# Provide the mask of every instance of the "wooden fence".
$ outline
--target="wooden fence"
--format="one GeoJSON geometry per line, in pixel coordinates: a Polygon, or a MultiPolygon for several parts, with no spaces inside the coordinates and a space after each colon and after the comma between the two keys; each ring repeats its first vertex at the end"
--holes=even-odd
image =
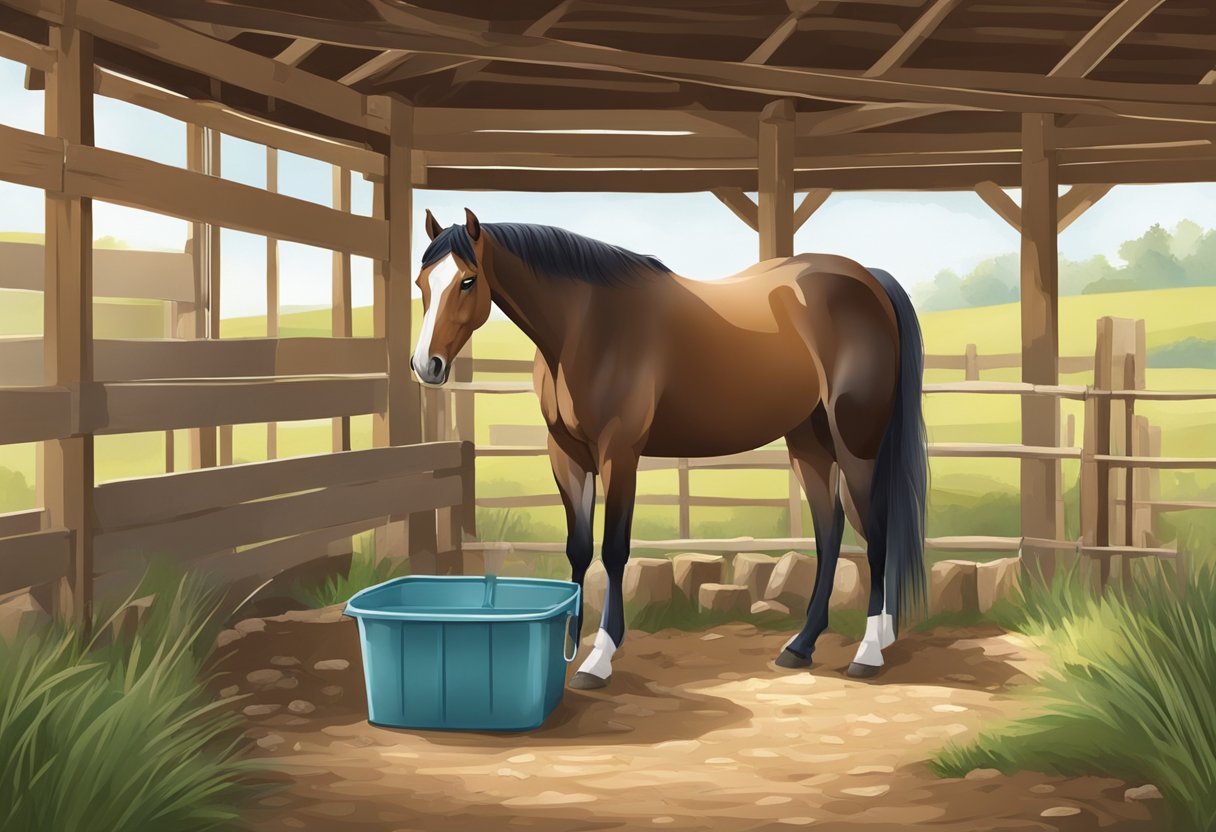
{"type": "MultiPolygon", "coordinates": [[[[1143,321],[1103,318],[1098,323],[1094,357],[1061,357],[1061,372],[1095,371],[1094,385],[1043,385],[979,381],[981,369],[1018,366],[1019,354],[978,357],[972,345],[963,356],[926,356],[926,368],[964,370],[965,381],[925,384],[925,394],[961,393],[974,395],[1033,396],[1085,402],[1084,446],[1075,448],[1071,415],[1062,434],[1068,442],[1046,447],[991,443],[930,443],[930,457],[1051,460],[1059,482],[1060,460],[1071,459],[1081,462],[1081,538],[1063,540],[1063,500],[1055,505],[1057,539],[971,535],[927,538],[926,545],[934,549],[964,551],[1070,551],[1096,561],[1103,581],[1109,580],[1113,558],[1125,573],[1134,557],[1173,558],[1176,550],[1159,545],[1152,534],[1153,518],[1161,512],[1216,507],[1216,502],[1160,500],[1159,473],[1162,469],[1215,469],[1216,459],[1160,457],[1161,431],[1133,413],[1135,400],[1182,401],[1216,399],[1216,391],[1150,391],[1144,389],[1145,345],[1143,321]]],[[[765,448],[731,456],[696,459],[642,458],[641,470],[677,470],[678,488],[675,494],[638,494],[637,504],[677,506],[679,538],[664,540],[633,540],[634,548],[731,552],[814,547],[814,540],[804,534],[802,519],[803,496],[791,471],[787,496],[779,498],[701,496],[690,493],[690,474],[697,470],[790,470],[785,448],[765,448]],[[789,535],[781,538],[703,539],[690,536],[690,508],[768,507],[789,509],[789,535]]],[[[428,438],[472,438],[478,395],[532,394],[532,381],[476,378],[483,375],[532,375],[532,361],[473,358],[469,348],[454,362],[453,379],[442,389],[427,389],[424,394],[425,428],[428,438]]],[[[490,443],[475,448],[477,458],[546,456],[543,426],[537,425],[491,425],[490,443]]],[[[527,508],[560,505],[555,493],[477,498],[476,506],[488,508],[527,508]]],[[[465,543],[468,549],[564,552],[564,541],[487,541],[465,543]]],[[[845,556],[863,557],[863,549],[846,547],[845,556]]]]}
{"type": "Polygon", "coordinates": [[[97,0],[66,14],[54,4],[34,4],[23,34],[45,25],[45,44],[0,30],[0,56],[27,64],[27,86],[46,89],[46,134],[0,126],[0,179],[46,191],[45,244],[0,243],[0,289],[43,292],[43,338],[0,338],[0,444],[39,442],[38,508],[0,516],[0,595],[26,590],[86,621],[95,591],[129,589],[149,556],[167,555],[227,580],[268,576],[318,557],[350,551],[352,534],[378,528],[379,554],[397,557],[459,549],[464,533],[474,531],[472,446],[454,441],[421,444],[421,393],[409,374],[412,109],[402,101],[368,96],[117,4],[97,0]],[[103,70],[93,63],[94,38],[215,79],[304,108],[377,135],[378,152],[251,118],[216,103],[197,102],[103,70]],[[333,251],[333,338],[278,338],[278,240],[303,243],[333,251]],[[267,337],[221,340],[221,226],[266,237],[267,337]],[[187,122],[185,169],[93,146],[94,92],[187,122]],[[93,251],[92,202],[95,198],[187,220],[190,236],[183,252],[93,251]],[[164,431],[165,474],[95,484],[95,435],[164,431]],[[94,297],[136,298],[164,303],[164,328],[160,339],[94,339],[94,297]],[[277,193],[277,160],[281,149],[331,164],[333,205],[329,207],[277,193]],[[333,453],[276,460],[276,422],[333,419],[333,453]],[[221,133],[266,146],[267,187],[255,187],[220,178],[221,133]],[[373,259],[374,336],[351,338],[351,255],[373,259]],[[267,423],[267,460],[232,466],[232,425],[267,423]],[[351,176],[359,173],[373,182],[373,216],[351,213],[351,176]],[[351,451],[349,417],[372,414],[374,448],[351,451]],[[189,459],[177,459],[173,431],[189,431],[189,459]]]}

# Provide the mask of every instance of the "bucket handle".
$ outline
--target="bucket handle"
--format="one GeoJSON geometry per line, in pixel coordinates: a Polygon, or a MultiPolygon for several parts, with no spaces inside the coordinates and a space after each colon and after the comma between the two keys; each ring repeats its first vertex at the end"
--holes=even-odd
{"type": "Polygon", "coordinates": [[[567,664],[571,662],[576,658],[578,650],[578,639],[571,626],[577,619],[575,612],[568,612],[563,633],[563,658],[567,664]],[[566,643],[568,639],[573,645],[573,652],[567,655],[566,650],[566,643]]]}

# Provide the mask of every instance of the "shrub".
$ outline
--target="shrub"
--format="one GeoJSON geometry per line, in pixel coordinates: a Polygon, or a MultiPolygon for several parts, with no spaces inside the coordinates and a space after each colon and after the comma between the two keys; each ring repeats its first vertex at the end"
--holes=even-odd
{"type": "MultiPolygon", "coordinates": [[[[208,830],[231,824],[237,816],[234,805],[243,790],[240,781],[252,765],[238,758],[239,719],[203,692],[198,676],[216,631],[216,599],[196,581],[184,580],[157,595],[135,635],[100,647],[63,623],[11,645],[0,639],[0,795],[0,831],[50,830],[151,832],[208,830]]],[[[100,622],[97,631],[106,632],[108,622],[100,622]]]]}

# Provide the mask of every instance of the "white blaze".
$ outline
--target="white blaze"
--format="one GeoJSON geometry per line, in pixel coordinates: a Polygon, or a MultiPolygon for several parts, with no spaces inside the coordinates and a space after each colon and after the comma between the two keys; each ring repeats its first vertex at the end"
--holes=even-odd
{"type": "Polygon", "coordinates": [[[412,361],[416,369],[425,369],[429,363],[437,313],[445,296],[456,285],[459,269],[453,257],[450,254],[433,267],[428,276],[428,282],[430,299],[412,361]]]}

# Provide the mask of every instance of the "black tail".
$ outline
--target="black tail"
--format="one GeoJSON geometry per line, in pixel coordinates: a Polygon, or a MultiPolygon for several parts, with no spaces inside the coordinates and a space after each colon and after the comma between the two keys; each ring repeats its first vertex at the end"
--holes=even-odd
{"type": "Polygon", "coordinates": [[[918,319],[906,290],[888,273],[879,269],[869,269],[892,301],[898,326],[900,353],[899,374],[892,413],[878,453],[871,488],[871,513],[878,522],[886,521],[886,586],[887,612],[893,615],[897,629],[903,613],[923,607],[925,599],[924,531],[928,483],[928,455],[926,431],[922,414],[923,344],[918,319]]]}

